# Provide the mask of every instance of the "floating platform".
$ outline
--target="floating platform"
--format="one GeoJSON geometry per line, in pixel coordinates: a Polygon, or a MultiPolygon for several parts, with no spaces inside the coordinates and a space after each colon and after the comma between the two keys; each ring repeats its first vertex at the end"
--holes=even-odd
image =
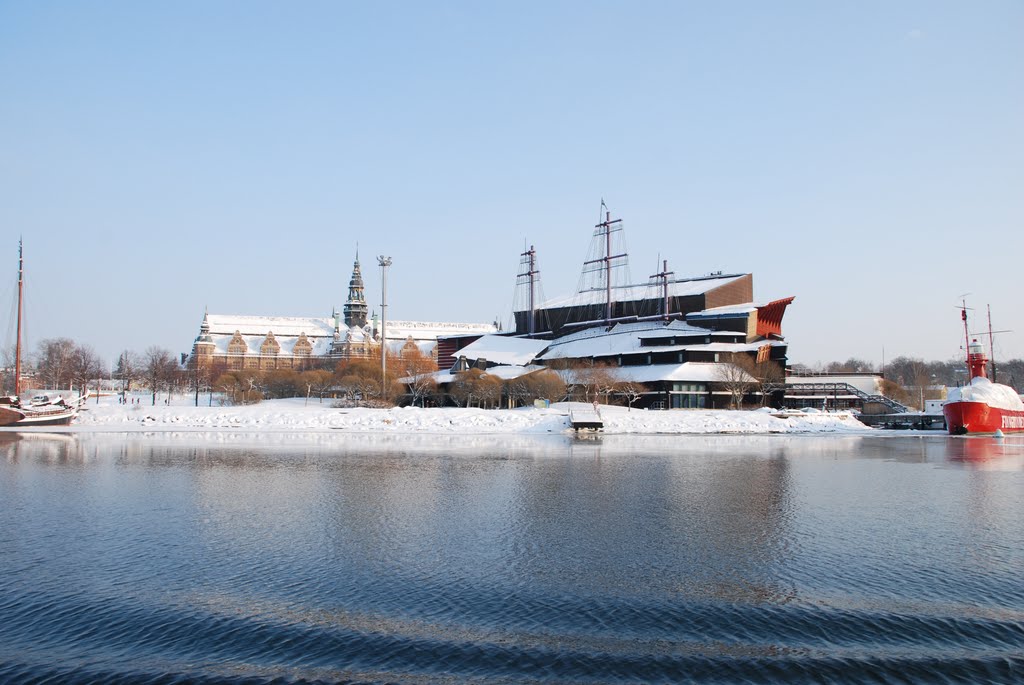
{"type": "Polygon", "coordinates": [[[881,414],[861,414],[857,416],[858,420],[866,425],[878,428],[893,429],[942,430],[946,430],[946,422],[942,413],[929,413],[907,412],[905,413],[881,414]]]}
{"type": "Polygon", "coordinates": [[[572,429],[578,432],[581,430],[603,430],[603,421],[598,410],[594,407],[587,405],[573,406],[569,411],[569,416],[572,429]]]}

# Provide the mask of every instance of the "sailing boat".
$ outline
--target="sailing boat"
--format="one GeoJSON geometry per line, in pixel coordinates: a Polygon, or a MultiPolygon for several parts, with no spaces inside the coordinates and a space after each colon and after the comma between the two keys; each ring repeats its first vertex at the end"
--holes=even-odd
{"type": "Polygon", "coordinates": [[[61,398],[40,403],[34,402],[25,407],[20,400],[21,383],[23,284],[23,254],[21,241],[19,241],[17,331],[15,363],[14,395],[9,397],[0,397],[0,426],[24,427],[37,426],[68,425],[77,415],[77,406],[70,406],[61,398]]]}

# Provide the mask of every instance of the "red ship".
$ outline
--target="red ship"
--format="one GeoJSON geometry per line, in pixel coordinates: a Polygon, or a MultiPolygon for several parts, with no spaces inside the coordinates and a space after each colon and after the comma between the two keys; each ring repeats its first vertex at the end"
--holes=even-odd
{"type": "MultiPolygon", "coordinates": [[[[943,406],[943,412],[949,433],[955,435],[1005,433],[1024,433],[1024,403],[1016,390],[1008,386],[992,382],[987,376],[986,369],[989,360],[986,356],[982,345],[976,339],[969,342],[967,348],[967,362],[971,380],[967,386],[950,390],[947,402],[943,406]]],[[[967,323],[966,308],[963,308],[963,317],[966,339],[967,323]]]]}

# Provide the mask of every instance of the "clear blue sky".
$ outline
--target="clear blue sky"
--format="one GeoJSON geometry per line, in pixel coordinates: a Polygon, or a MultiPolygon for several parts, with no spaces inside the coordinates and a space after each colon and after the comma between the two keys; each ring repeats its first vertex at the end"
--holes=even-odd
{"type": "Polygon", "coordinates": [[[537,247],[547,297],[575,288],[602,197],[625,222],[634,278],[652,273],[660,255],[678,275],[752,270],[758,300],[796,295],[783,326],[795,363],[909,355],[942,360],[959,355],[958,295],[977,307],[992,306],[1001,355],[1024,358],[1024,2],[979,2],[429,2],[0,2],[0,241],[8,268],[0,293],[11,297],[18,235],[26,242],[30,341],[63,335],[91,345],[109,361],[123,348],[189,351],[206,306],[215,313],[324,316],[343,302],[358,241],[371,305],[381,302],[375,255],[390,254],[389,316],[405,320],[508,321],[519,254],[527,241],[537,247]]]}

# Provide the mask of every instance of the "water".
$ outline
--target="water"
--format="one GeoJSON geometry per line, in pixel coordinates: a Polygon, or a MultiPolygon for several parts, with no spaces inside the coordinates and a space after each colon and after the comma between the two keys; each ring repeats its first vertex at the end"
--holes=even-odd
{"type": "Polygon", "coordinates": [[[607,436],[598,440],[516,437],[384,437],[341,435],[234,434],[23,436],[0,432],[0,683],[290,683],[294,682],[483,683],[749,682],[1024,683],[1024,440],[939,437],[665,437],[607,436]]]}

